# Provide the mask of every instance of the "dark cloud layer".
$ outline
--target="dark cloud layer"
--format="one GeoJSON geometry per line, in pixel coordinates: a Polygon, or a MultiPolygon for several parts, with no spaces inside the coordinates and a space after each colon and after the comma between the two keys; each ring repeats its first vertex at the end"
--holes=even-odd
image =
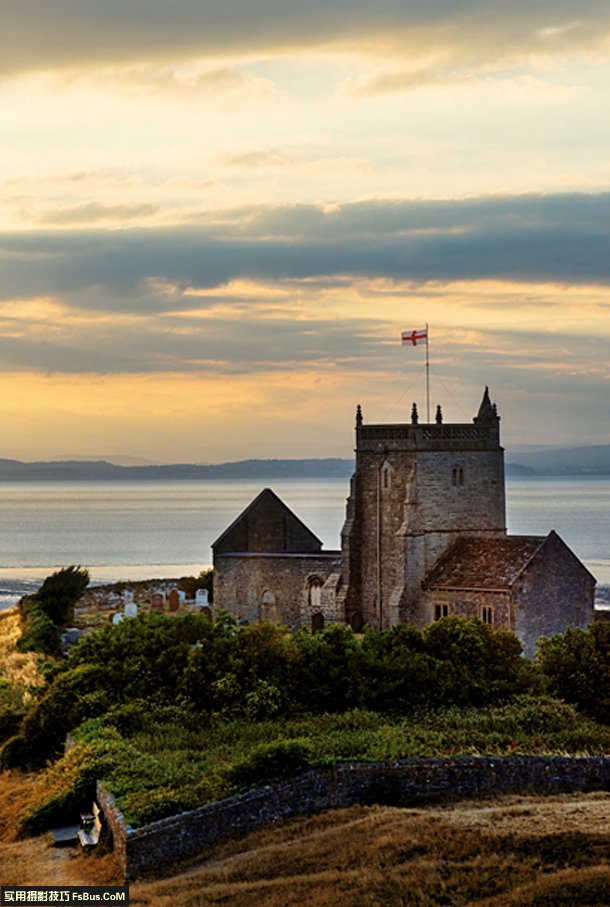
{"type": "Polygon", "coordinates": [[[329,212],[314,206],[293,206],[227,213],[224,220],[201,226],[151,229],[43,232],[0,234],[0,294],[5,298],[53,295],[79,307],[126,310],[141,313],[170,310],[188,305],[184,298],[153,289],[158,284],[171,284],[183,289],[190,287],[211,288],[242,278],[266,281],[282,281],[312,278],[330,279],[346,275],[352,278],[387,278],[416,283],[495,278],[520,282],[552,282],[560,284],[610,284],[610,194],[592,195],[552,195],[478,199],[455,202],[366,202],[350,204],[329,212]]]}
{"type": "Polygon", "coordinates": [[[230,53],[270,51],[288,47],[377,46],[381,51],[400,44],[423,50],[436,46],[459,47],[465,57],[503,57],[511,53],[554,49],[597,42],[608,28],[610,10],[603,0],[585,0],[577,5],[571,0],[514,0],[509,4],[499,0],[464,0],[458,4],[449,0],[379,0],[374,4],[360,0],[256,0],[129,0],[22,0],[3,0],[0,39],[0,65],[5,72],[66,66],[89,66],[101,63],[127,63],[230,53]]]}
{"type": "MultiPolygon", "coordinates": [[[[144,230],[63,230],[0,234],[0,300],[12,301],[5,311],[0,303],[0,368],[109,373],[192,371],[247,372],[291,368],[296,364],[352,368],[355,361],[380,370],[388,367],[386,339],[379,337],[373,300],[362,296],[359,311],[348,305],[344,317],[334,321],[294,315],[289,293],[299,281],[307,280],[310,293],[343,285],[349,299],[351,281],[385,279],[411,283],[425,306],[447,281],[488,279],[564,285],[610,285],[610,193],[595,196],[571,195],[484,198],[453,202],[363,202],[328,211],[312,206],[261,207],[212,215],[207,225],[144,230]],[[18,319],[19,301],[48,296],[67,307],[66,321],[48,330],[33,317],[18,319]],[[238,279],[262,283],[260,294],[240,297],[214,292],[238,279]],[[276,302],[265,298],[264,284],[274,284],[286,290],[276,302]],[[212,317],[202,318],[200,311],[215,305],[212,317]]],[[[565,357],[556,340],[529,335],[524,356],[534,362],[546,344],[544,358],[565,357]]],[[[519,368],[512,341],[507,346],[507,370],[519,368]]],[[[499,367],[503,353],[492,353],[499,367]]]]}

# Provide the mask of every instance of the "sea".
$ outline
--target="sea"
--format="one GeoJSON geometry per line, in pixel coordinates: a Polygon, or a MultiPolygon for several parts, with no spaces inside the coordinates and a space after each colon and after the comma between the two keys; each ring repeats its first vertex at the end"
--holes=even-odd
{"type": "MultiPolygon", "coordinates": [[[[48,574],[71,563],[89,568],[92,584],[195,575],[212,564],[211,544],[261,490],[261,483],[253,480],[176,480],[140,482],[0,483],[0,609],[13,606],[22,595],[34,592],[48,574]]],[[[506,485],[508,531],[513,534],[545,535],[554,528],[598,580],[598,605],[610,607],[610,477],[539,477],[509,478],[506,485]]],[[[338,549],[349,484],[344,478],[324,479],[284,479],[271,482],[274,489],[323,542],[326,549],[338,549]]]]}

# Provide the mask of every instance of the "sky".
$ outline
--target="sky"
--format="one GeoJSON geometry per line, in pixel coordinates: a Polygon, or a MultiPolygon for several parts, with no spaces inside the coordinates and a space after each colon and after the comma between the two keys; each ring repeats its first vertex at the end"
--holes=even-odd
{"type": "Polygon", "coordinates": [[[600,0],[460,0],[298,0],[0,0],[0,346],[2,442],[0,456],[31,460],[62,456],[126,455],[154,462],[221,462],[252,457],[351,457],[355,406],[362,404],[365,422],[407,421],[414,400],[425,414],[425,349],[401,347],[400,332],[430,326],[431,403],[442,403],[446,421],[471,421],[487,384],[500,411],[504,446],[610,444],[610,5],[600,0]]]}

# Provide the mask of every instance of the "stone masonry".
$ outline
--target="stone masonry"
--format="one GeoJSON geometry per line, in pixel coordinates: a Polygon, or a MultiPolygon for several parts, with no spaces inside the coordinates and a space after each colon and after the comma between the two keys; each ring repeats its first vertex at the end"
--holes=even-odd
{"type": "Polygon", "coordinates": [[[320,629],[327,623],[346,622],[359,631],[364,624],[381,630],[405,621],[420,627],[449,614],[479,618],[492,625],[516,632],[528,656],[533,654],[538,637],[564,631],[569,625],[584,627],[594,620],[594,578],[554,532],[545,537],[506,536],[504,452],[500,444],[500,418],[486,388],[479,410],[471,423],[444,423],[440,406],[434,424],[420,424],[414,404],[410,423],[366,425],[359,406],[356,415],[356,459],[341,537],[341,552],[324,552],[320,542],[269,488],[264,490],[214,544],[214,603],[249,621],[267,619],[320,629]]]}
{"type": "Polygon", "coordinates": [[[294,779],[223,800],[135,829],[127,825],[111,794],[98,783],[97,798],[113,836],[115,849],[126,880],[141,877],[163,866],[196,854],[225,838],[240,836],[263,826],[297,816],[310,815],[329,809],[345,808],[356,804],[410,806],[445,800],[515,793],[556,793],[610,789],[610,758],[536,757],[479,758],[414,760],[394,763],[345,764],[324,770],[312,770],[294,779]]]}

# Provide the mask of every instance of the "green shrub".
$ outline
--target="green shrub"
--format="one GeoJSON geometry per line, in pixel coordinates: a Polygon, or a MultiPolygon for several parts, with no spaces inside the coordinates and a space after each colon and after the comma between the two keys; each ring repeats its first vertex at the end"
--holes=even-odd
{"type": "Polygon", "coordinates": [[[60,629],[45,612],[40,605],[36,605],[29,610],[25,619],[25,629],[17,644],[18,651],[35,651],[50,656],[58,657],[61,653],[61,646],[60,629]]]}
{"type": "Polygon", "coordinates": [[[259,745],[245,758],[233,764],[227,771],[227,778],[230,783],[242,788],[260,787],[266,784],[284,780],[299,774],[312,767],[312,753],[310,744],[301,738],[290,740],[280,740],[272,743],[259,745]]]}
{"type": "Polygon", "coordinates": [[[601,622],[590,625],[588,629],[570,628],[564,633],[538,640],[537,658],[551,694],[575,705],[586,714],[603,723],[610,724],[610,623],[601,622]]]}
{"type": "MultiPolygon", "coordinates": [[[[41,767],[50,758],[56,757],[62,750],[66,734],[87,718],[104,713],[112,703],[111,694],[102,672],[95,665],[80,665],[75,668],[58,675],[44,694],[34,705],[24,720],[21,731],[23,742],[21,750],[23,760],[21,767],[41,767]]],[[[17,752],[15,743],[12,752],[17,752]]],[[[3,750],[2,759],[7,758],[3,750]]]]}

